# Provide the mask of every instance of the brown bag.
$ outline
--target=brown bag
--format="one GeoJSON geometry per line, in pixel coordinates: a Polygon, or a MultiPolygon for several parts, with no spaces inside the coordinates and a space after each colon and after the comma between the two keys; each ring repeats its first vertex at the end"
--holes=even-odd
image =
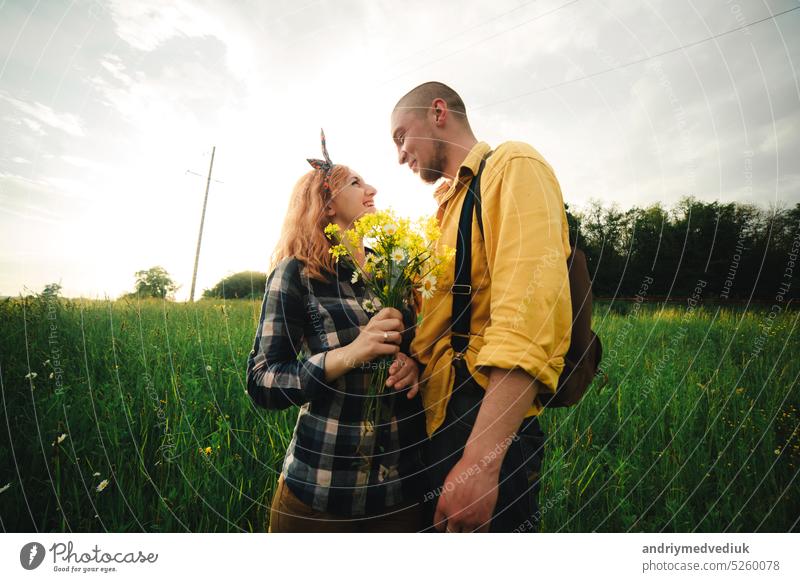
{"type": "Polygon", "coordinates": [[[571,343],[565,357],[564,368],[560,376],[555,394],[539,394],[539,400],[545,406],[550,408],[572,406],[582,398],[597,374],[602,356],[602,344],[600,338],[591,330],[592,302],[591,281],[584,253],[576,247],[572,247],[570,256],[567,261],[572,311],[571,343]]]}
{"type": "MultiPolygon", "coordinates": [[[[565,363],[554,394],[545,393],[537,395],[543,406],[552,408],[571,406],[577,403],[584,395],[598,372],[602,354],[602,345],[600,339],[591,329],[592,304],[591,282],[584,252],[573,246],[567,262],[572,312],[573,316],[570,345],[565,357],[565,363]]],[[[451,328],[451,341],[455,359],[462,359],[468,344],[471,307],[471,225],[474,213],[477,217],[480,231],[483,236],[483,225],[481,211],[480,180],[488,154],[481,162],[479,169],[470,184],[461,210],[457,240],[455,277],[452,289],[453,297],[453,312],[451,328]]]]}

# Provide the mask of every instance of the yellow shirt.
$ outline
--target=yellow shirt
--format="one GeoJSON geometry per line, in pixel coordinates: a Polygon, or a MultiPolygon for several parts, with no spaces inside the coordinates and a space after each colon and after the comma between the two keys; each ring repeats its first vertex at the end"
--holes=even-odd
{"type": "MultiPolygon", "coordinates": [[[[534,148],[522,142],[506,142],[498,147],[487,161],[481,180],[481,195],[485,244],[475,219],[472,236],[472,305],[469,346],[465,359],[468,368],[482,388],[487,388],[489,366],[508,370],[519,368],[539,380],[548,390],[555,391],[569,345],[572,317],[566,260],[570,252],[566,215],[560,188],[552,169],[534,148]]],[[[434,295],[424,301],[419,324],[411,348],[412,355],[424,365],[422,392],[429,436],[442,424],[454,381],[450,328],[452,315],[452,288],[455,267],[453,262],[439,280],[434,295]]],[[[439,206],[438,216],[442,230],[440,243],[455,249],[460,212],[466,191],[484,156],[490,149],[488,144],[479,141],[470,151],[459,170],[458,179],[440,186],[434,195],[439,206]]],[[[525,416],[538,415],[543,408],[537,397],[525,416]]]]}

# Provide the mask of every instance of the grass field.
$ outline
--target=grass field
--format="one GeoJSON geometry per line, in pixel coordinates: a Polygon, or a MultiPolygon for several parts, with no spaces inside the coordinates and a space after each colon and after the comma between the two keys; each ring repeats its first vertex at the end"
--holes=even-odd
{"type": "MultiPolygon", "coordinates": [[[[254,408],[245,391],[245,360],[253,342],[260,302],[245,301],[200,303],[69,301],[41,298],[0,300],[0,374],[4,420],[0,448],[2,461],[0,512],[3,531],[198,531],[265,531],[272,490],[294,423],[295,411],[272,412],[254,408]]],[[[540,498],[543,531],[798,531],[800,511],[800,387],[798,311],[743,310],[628,304],[618,308],[599,302],[595,307],[595,328],[606,346],[603,367],[610,381],[601,392],[594,387],[577,407],[545,412],[541,418],[548,440],[540,498]]]]}

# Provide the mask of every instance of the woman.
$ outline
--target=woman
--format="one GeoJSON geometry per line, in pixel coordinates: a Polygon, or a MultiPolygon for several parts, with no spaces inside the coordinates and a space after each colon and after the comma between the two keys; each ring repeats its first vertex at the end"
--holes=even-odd
{"type": "MultiPolygon", "coordinates": [[[[353,267],[333,261],[324,229],[331,222],[345,230],[361,215],[375,211],[376,190],[346,166],[331,164],[322,134],[323,160],[308,160],[314,169],[299,179],[292,194],[281,237],[273,256],[273,270],[268,279],[254,346],[248,361],[248,393],[257,405],[275,410],[298,404],[299,414],[272,502],[269,527],[272,532],[307,531],[416,531],[420,530],[419,491],[422,468],[420,448],[426,437],[421,402],[417,393],[418,367],[406,354],[415,313],[383,308],[371,318],[363,304],[372,298],[362,282],[353,280],[353,267]],[[364,400],[375,360],[388,355],[395,355],[387,381],[394,404],[392,420],[367,431],[363,416],[364,400]]],[[[362,265],[366,251],[363,246],[355,251],[362,265]]]]}

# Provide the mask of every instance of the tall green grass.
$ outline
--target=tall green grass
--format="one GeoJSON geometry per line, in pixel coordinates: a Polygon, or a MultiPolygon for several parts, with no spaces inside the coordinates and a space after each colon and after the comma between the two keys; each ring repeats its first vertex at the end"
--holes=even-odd
{"type": "MultiPolygon", "coordinates": [[[[260,305],[258,301],[202,301],[192,305],[155,301],[69,301],[40,298],[0,301],[0,375],[4,420],[0,448],[3,465],[0,481],[0,518],[4,531],[266,531],[271,496],[294,424],[296,410],[272,412],[255,408],[245,391],[245,362],[253,341],[260,305]]],[[[546,411],[541,418],[548,440],[539,498],[543,531],[786,531],[799,528],[800,406],[797,311],[770,317],[769,310],[747,311],[650,306],[619,312],[597,303],[594,322],[607,350],[603,365],[609,381],[602,391],[597,383],[576,408],[546,411]]]]}

